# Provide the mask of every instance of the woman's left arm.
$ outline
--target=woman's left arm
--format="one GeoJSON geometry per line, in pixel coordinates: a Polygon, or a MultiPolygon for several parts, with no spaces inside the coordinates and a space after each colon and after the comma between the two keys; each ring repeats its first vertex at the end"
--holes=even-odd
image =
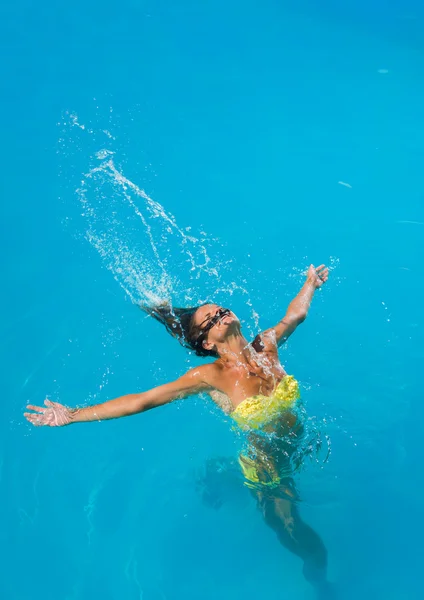
{"type": "Polygon", "coordinates": [[[262,335],[271,336],[278,345],[283,344],[295,330],[299,324],[305,320],[315,291],[323,285],[328,279],[329,274],[328,269],[324,264],[316,268],[311,264],[307,273],[307,278],[305,283],[297,295],[291,302],[283,319],[277,323],[277,325],[265,331],[262,335]]]}

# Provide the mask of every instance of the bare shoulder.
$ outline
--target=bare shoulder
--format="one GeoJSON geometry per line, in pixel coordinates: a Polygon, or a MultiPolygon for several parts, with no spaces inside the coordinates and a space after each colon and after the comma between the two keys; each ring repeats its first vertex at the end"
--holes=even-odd
{"type": "Polygon", "coordinates": [[[214,362],[199,366],[191,369],[187,372],[185,376],[195,381],[201,382],[208,387],[213,388],[215,387],[215,384],[218,379],[222,369],[219,365],[219,360],[214,362]]]}
{"type": "Polygon", "coordinates": [[[217,406],[219,406],[224,412],[229,413],[232,411],[232,404],[230,399],[221,389],[223,369],[222,363],[218,359],[217,361],[196,367],[188,371],[185,376],[191,378],[191,382],[196,382],[196,386],[199,391],[206,392],[217,406]]]}

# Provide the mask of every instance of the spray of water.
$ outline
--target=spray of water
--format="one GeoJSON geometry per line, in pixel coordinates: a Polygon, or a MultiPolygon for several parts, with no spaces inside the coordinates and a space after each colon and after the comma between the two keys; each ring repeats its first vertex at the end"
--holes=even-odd
{"type": "Polygon", "coordinates": [[[156,304],[164,301],[199,302],[218,294],[232,294],[237,290],[248,297],[247,289],[233,280],[230,284],[222,282],[222,273],[231,262],[216,257],[212,260],[209,254],[211,242],[203,231],[198,238],[190,234],[190,228],[182,229],[174,217],[121,172],[115,165],[113,153],[108,150],[101,150],[95,155],[101,163],[86,173],[77,190],[82,215],[86,225],[85,237],[96,250],[121,287],[134,303],[156,304]],[[182,274],[181,280],[176,277],[175,273],[182,274]]]}

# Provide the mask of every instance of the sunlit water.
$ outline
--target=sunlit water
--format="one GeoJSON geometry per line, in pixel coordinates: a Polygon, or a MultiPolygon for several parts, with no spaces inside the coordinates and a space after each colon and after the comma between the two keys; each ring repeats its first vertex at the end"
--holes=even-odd
{"type": "Polygon", "coordinates": [[[249,339],[281,318],[311,262],[331,265],[330,282],[316,297],[308,319],[281,352],[283,365],[300,380],[307,433],[297,479],[302,517],[319,532],[329,551],[329,574],[341,598],[421,599],[422,476],[422,260],[424,227],[422,176],[424,125],[422,9],[419,5],[296,6],[183,2],[178,5],[87,5],[30,7],[20,3],[8,11],[4,39],[10,88],[5,97],[5,133],[2,154],[4,192],[2,365],[5,409],[0,430],[0,542],[4,553],[0,597],[15,600],[119,600],[171,600],[280,598],[313,600],[313,591],[301,574],[301,562],[282,548],[263,522],[254,500],[228,465],[245,443],[230,421],[207,397],[194,398],[131,419],[52,430],[34,430],[22,420],[25,403],[41,403],[46,395],[70,405],[98,402],[166,382],[200,362],[136,307],[137,303],[171,299],[177,305],[193,305],[212,299],[232,308],[240,317],[249,339]],[[215,469],[210,480],[217,502],[205,502],[204,475],[215,469]]]}

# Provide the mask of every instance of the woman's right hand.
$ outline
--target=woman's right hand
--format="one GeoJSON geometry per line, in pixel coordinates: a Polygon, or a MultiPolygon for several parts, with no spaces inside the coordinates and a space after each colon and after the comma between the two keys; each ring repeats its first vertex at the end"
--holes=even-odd
{"type": "Polygon", "coordinates": [[[26,408],[35,412],[23,413],[26,419],[35,426],[40,426],[59,427],[69,425],[72,421],[73,411],[67,407],[59,403],[50,401],[47,398],[44,403],[46,407],[41,407],[30,405],[26,408]]]}

